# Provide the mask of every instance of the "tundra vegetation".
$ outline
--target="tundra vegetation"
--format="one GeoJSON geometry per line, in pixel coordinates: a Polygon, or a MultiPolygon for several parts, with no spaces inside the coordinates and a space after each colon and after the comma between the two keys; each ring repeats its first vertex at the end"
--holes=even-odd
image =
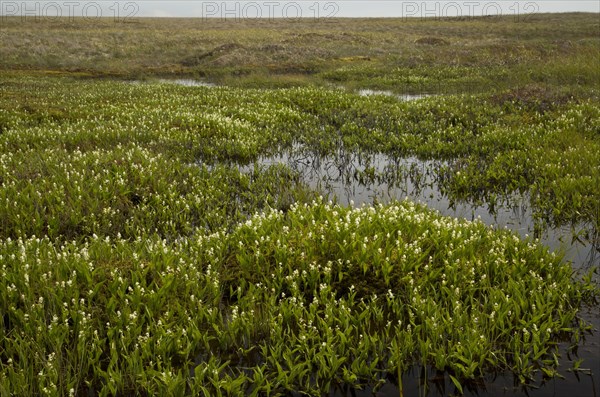
{"type": "Polygon", "coordinates": [[[524,21],[506,17],[407,21],[394,19],[282,21],[133,20],[129,21],[2,18],[0,29],[0,352],[0,395],[73,395],[317,395],[394,383],[403,394],[403,378],[416,367],[426,374],[442,374],[452,394],[478,388],[488,374],[511,373],[516,384],[530,389],[570,371],[583,372],[580,361],[569,359],[593,328],[580,314],[585,306],[597,312],[598,282],[596,267],[576,267],[538,241],[479,221],[451,218],[408,200],[343,204],[325,186],[314,186],[290,164],[264,161],[274,157],[324,159],[341,168],[357,163],[344,177],[352,185],[432,183],[451,201],[497,206],[517,195],[528,201],[537,234],[571,226],[574,239],[597,247],[600,213],[599,21],[596,14],[532,15],[524,21]],[[355,90],[367,89],[404,93],[434,94],[415,101],[402,101],[391,95],[360,96],[355,90]],[[200,77],[219,86],[178,86],[159,79],[200,77]],[[429,162],[426,171],[402,165],[407,157],[429,162]],[[383,155],[391,165],[380,170],[371,164],[383,155]]]}

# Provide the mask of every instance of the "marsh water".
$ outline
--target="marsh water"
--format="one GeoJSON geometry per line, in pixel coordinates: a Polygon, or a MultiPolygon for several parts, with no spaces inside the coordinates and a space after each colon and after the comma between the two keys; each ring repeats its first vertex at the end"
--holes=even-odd
{"type": "Polygon", "coordinates": [[[545,227],[543,222],[535,222],[528,194],[515,194],[492,203],[475,203],[451,198],[439,187],[437,170],[447,164],[433,160],[421,160],[415,157],[403,158],[392,158],[383,154],[367,154],[345,153],[341,150],[334,156],[324,157],[295,145],[295,148],[277,155],[262,158],[254,164],[239,167],[242,172],[253,172],[254,167],[267,167],[279,164],[286,165],[301,176],[302,180],[311,188],[319,192],[325,197],[343,205],[359,206],[364,204],[383,203],[407,199],[420,203],[438,211],[443,215],[472,220],[478,219],[487,224],[497,228],[508,228],[518,233],[523,237],[537,238],[553,251],[565,254],[565,259],[572,262],[575,268],[587,268],[600,264],[598,237],[584,240],[576,238],[585,225],[565,225],[558,227],[545,227]]]}
{"type": "Polygon", "coordinates": [[[420,99],[430,96],[430,94],[397,94],[391,91],[383,90],[361,89],[356,92],[360,95],[363,96],[380,95],[392,97],[399,99],[399,100],[408,101],[420,99]]]}
{"type": "MultiPolygon", "coordinates": [[[[583,270],[600,265],[600,237],[597,230],[590,231],[585,225],[550,226],[536,219],[527,194],[517,194],[492,202],[472,202],[450,198],[441,185],[438,171],[447,164],[439,161],[414,158],[393,158],[380,153],[360,153],[345,151],[341,148],[335,153],[324,156],[298,144],[275,155],[261,157],[252,164],[239,164],[239,169],[243,172],[252,173],[256,167],[263,168],[278,165],[285,165],[297,173],[304,183],[324,196],[340,204],[356,206],[407,199],[422,203],[444,215],[472,220],[479,219],[486,224],[498,228],[507,228],[516,232],[524,238],[531,237],[538,239],[552,251],[564,254],[565,260],[571,262],[574,270],[583,270]],[[589,232],[587,238],[581,239],[581,230],[589,232]]],[[[594,327],[593,334],[588,334],[576,353],[567,351],[568,342],[559,345],[560,363],[559,372],[565,377],[543,381],[540,377],[537,384],[525,388],[519,385],[511,373],[493,373],[477,384],[465,385],[465,395],[480,396],[516,395],[531,396],[600,396],[600,344],[597,339],[600,326],[600,313],[597,305],[582,309],[581,317],[594,327]],[[581,367],[586,370],[568,371],[579,357],[585,360],[581,367]]],[[[456,392],[448,376],[418,367],[403,376],[404,395],[444,396],[456,392]]],[[[387,382],[376,390],[368,388],[361,391],[337,389],[331,391],[330,396],[399,396],[400,392],[395,382],[387,382]]],[[[428,95],[398,95],[388,91],[365,90],[358,91],[358,95],[383,95],[395,97],[399,100],[418,100],[428,95]]],[[[165,82],[188,86],[212,86],[212,84],[194,80],[159,80],[165,82]]]]}

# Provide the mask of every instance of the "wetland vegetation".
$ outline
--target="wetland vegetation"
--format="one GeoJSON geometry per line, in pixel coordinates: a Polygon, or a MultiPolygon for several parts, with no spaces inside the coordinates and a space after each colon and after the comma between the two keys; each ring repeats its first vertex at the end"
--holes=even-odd
{"type": "Polygon", "coordinates": [[[42,20],[2,19],[0,62],[0,395],[324,395],[395,384],[397,394],[428,394],[427,377],[442,377],[443,394],[484,393],[492,374],[511,374],[517,387],[532,391],[570,372],[593,379],[584,394],[598,387],[598,373],[575,357],[597,330],[600,178],[599,23],[596,14],[548,14],[517,21],[507,17],[407,21],[394,19],[294,21],[135,20],[120,24],[111,20],[42,20]],[[404,198],[434,188],[450,206],[464,204],[494,212],[517,202],[527,205],[532,237],[480,221],[451,217],[404,198]],[[536,239],[561,228],[570,230],[567,244],[583,244],[591,250],[588,263],[572,263],[536,239]],[[399,94],[430,94],[408,102],[392,95],[360,95],[359,89],[384,90],[399,94]],[[426,380],[418,391],[402,387],[415,367],[426,380]],[[173,84],[162,79],[200,78],[216,86],[173,84]],[[356,189],[378,189],[389,194],[357,194],[356,189]]]}

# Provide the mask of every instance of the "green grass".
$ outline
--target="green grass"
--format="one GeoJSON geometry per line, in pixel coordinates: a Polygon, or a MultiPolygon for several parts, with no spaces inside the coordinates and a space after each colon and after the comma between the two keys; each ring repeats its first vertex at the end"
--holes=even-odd
{"type": "Polygon", "coordinates": [[[598,162],[598,104],[588,101],[535,100],[522,92],[507,91],[503,95],[447,96],[406,103],[385,97],[367,97],[315,88],[259,90],[175,86],[171,84],[132,84],[61,77],[25,77],[16,72],[0,79],[0,139],[1,311],[4,324],[0,336],[0,387],[1,393],[63,395],[94,390],[101,395],[128,394],[211,395],[277,394],[299,390],[316,396],[338,386],[359,387],[380,382],[417,365],[445,371],[459,389],[493,371],[512,371],[522,384],[534,384],[538,373],[551,378],[559,373],[558,343],[565,340],[576,346],[587,326],[577,318],[580,305],[594,301],[597,286],[537,243],[475,223],[446,218],[408,202],[355,209],[322,203],[295,172],[285,165],[244,167],[263,156],[288,150],[335,157],[339,150],[356,154],[384,153],[394,158],[412,155],[445,160],[447,165],[434,171],[456,198],[530,190],[537,213],[568,222],[597,222],[598,170],[588,165],[598,162]]]}
{"type": "Polygon", "coordinates": [[[2,308],[5,324],[0,335],[2,357],[0,387],[3,393],[64,395],[72,388],[78,395],[91,388],[101,395],[120,393],[236,395],[301,391],[317,396],[339,383],[357,387],[418,364],[449,372],[459,385],[484,375],[487,371],[512,370],[523,383],[532,382],[538,370],[551,377],[558,369],[556,342],[568,336],[577,339],[584,328],[575,323],[578,306],[595,292],[590,282],[573,282],[571,267],[542,247],[505,232],[491,230],[480,223],[452,220],[407,202],[384,206],[353,209],[318,203],[291,206],[289,212],[269,211],[256,215],[230,232],[202,233],[172,243],[151,236],[131,241],[99,237],[57,245],[47,238],[5,239],[0,250],[2,258],[2,308]]]}

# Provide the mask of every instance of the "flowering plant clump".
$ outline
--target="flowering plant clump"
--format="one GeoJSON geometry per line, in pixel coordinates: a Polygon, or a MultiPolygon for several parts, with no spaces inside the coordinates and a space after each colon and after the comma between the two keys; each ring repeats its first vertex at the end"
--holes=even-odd
{"type": "Polygon", "coordinates": [[[460,382],[481,377],[489,370],[506,369],[514,371],[525,383],[539,370],[548,375],[557,372],[556,343],[558,336],[577,335],[584,329],[574,323],[580,303],[595,293],[590,282],[573,282],[570,266],[537,244],[478,223],[447,218],[408,202],[353,209],[319,202],[294,206],[285,214],[276,210],[257,214],[228,233],[200,234],[169,243],[155,236],[130,240],[94,237],[83,242],[56,243],[45,238],[5,239],[0,247],[2,300],[5,327],[1,329],[2,375],[0,386],[19,394],[50,394],[92,388],[104,393],[128,392],[183,393],[188,390],[210,394],[231,390],[240,395],[246,390],[303,390],[317,395],[335,384],[348,383],[356,386],[379,380],[386,373],[402,372],[416,363],[449,372],[460,388],[460,382]]]}

